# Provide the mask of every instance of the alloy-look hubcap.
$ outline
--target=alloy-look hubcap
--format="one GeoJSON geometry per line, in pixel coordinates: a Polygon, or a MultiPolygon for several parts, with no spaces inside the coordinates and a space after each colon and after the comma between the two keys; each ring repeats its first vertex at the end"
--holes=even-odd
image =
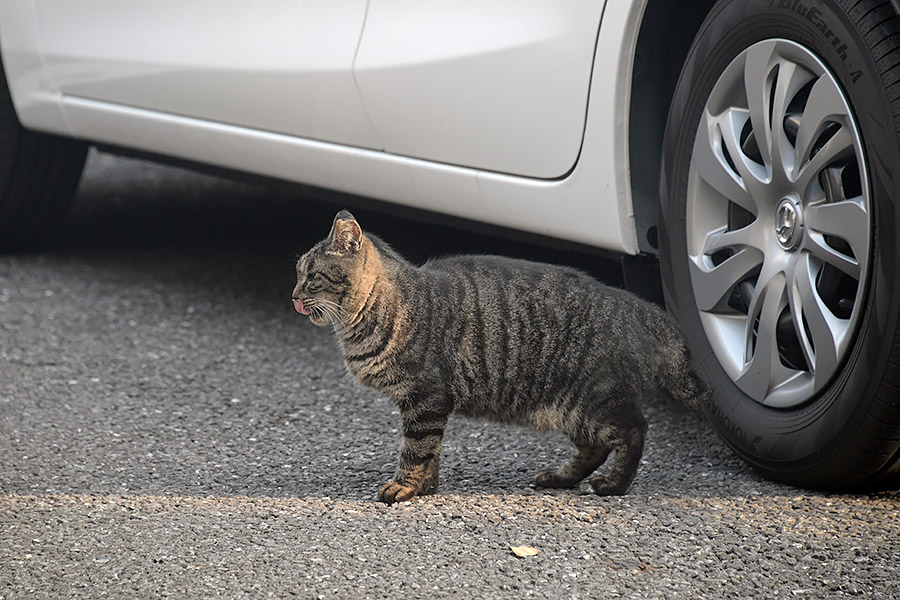
{"type": "Polygon", "coordinates": [[[737,56],[717,79],[702,113],[691,157],[686,210],[687,247],[694,298],[705,333],[717,360],[736,385],[752,399],[774,408],[802,405],[826,387],[840,368],[862,314],[872,242],[871,205],[867,171],[860,136],[848,102],[835,78],[813,53],[793,41],[774,39],[756,43],[737,56]]]}

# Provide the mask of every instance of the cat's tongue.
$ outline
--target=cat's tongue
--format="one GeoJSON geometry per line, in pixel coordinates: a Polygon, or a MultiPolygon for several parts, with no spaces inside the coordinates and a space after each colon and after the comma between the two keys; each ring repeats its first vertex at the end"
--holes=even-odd
{"type": "Polygon", "coordinates": [[[295,310],[299,313],[304,315],[308,315],[311,313],[311,309],[304,305],[303,301],[298,299],[294,299],[293,302],[295,310]]]}

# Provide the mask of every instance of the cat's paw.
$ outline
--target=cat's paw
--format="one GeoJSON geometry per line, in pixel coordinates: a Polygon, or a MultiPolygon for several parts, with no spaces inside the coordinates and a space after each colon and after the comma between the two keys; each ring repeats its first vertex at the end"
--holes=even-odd
{"type": "Polygon", "coordinates": [[[574,480],[571,476],[567,476],[556,469],[550,469],[537,473],[533,480],[534,484],[539,487],[550,488],[570,488],[577,484],[579,480],[574,480]]]}
{"type": "Polygon", "coordinates": [[[395,481],[389,481],[382,486],[378,494],[379,501],[389,504],[396,502],[402,502],[412,500],[415,496],[419,494],[419,490],[413,487],[401,484],[395,481]]]}
{"type": "Polygon", "coordinates": [[[624,495],[627,489],[628,485],[627,483],[615,482],[604,476],[598,476],[591,479],[589,482],[595,493],[600,496],[624,495]]]}

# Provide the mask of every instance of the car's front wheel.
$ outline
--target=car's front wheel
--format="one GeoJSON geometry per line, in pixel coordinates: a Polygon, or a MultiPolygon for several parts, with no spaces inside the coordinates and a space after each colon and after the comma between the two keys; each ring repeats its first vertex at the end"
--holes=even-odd
{"type": "Polygon", "coordinates": [[[662,268],[667,305],[682,325],[702,376],[716,389],[710,417],[722,436],[744,459],[766,475],[792,484],[834,488],[888,479],[900,465],[900,245],[900,147],[898,131],[900,72],[900,21],[888,2],[728,0],[717,4],[699,32],[682,73],[671,108],[664,146],[661,215],[662,268]]]}
{"type": "Polygon", "coordinates": [[[45,236],[65,212],[75,192],[85,161],[87,145],[75,140],[25,130],[19,123],[8,88],[4,71],[0,63],[0,249],[5,250],[26,246],[45,236]]]}

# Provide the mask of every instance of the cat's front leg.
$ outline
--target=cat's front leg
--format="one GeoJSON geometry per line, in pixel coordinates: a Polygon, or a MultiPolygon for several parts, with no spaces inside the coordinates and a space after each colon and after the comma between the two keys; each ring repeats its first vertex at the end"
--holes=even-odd
{"type": "Polygon", "coordinates": [[[404,431],[397,474],[394,480],[387,482],[381,487],[378,497],[380,501],[390,504],[410,500],[419,495],[433,494],[437,491],[439,476],[439,457],[447,415],[442,413],[403,414],[403,427],[404,431]]]}

